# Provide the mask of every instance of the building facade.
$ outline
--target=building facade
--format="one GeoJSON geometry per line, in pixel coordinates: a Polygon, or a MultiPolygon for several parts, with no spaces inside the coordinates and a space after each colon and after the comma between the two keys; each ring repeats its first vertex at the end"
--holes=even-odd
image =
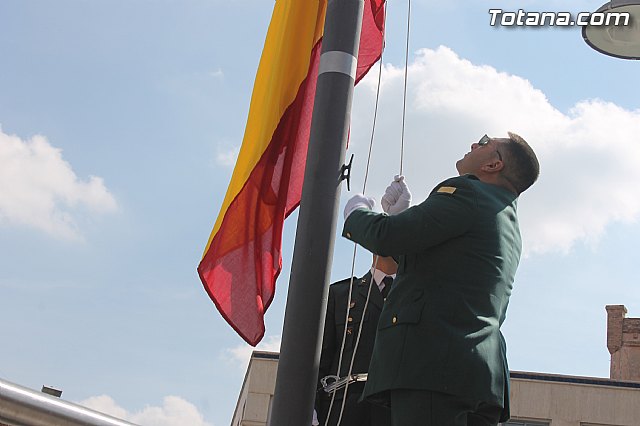
{"type": "MultiPolygon", "coordinates": [[[[622,305],[607,305],[607,346],[611,354],[611,378],[598,378],[515,371],[511,371],[511,420],[503,426],[640,426],[640,318],[626,318],[627,309],[622,305]]],[[[234,414],[231,426],[270,426],[269,419],[276,378],[278,353],[255,351],[251,358],[234,414]]]]}

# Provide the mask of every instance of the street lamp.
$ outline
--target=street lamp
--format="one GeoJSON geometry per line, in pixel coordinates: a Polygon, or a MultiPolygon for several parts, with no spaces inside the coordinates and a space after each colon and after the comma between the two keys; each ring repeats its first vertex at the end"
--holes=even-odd
{"type": "Polygon", "coordinates": [[[640,0],[612,0],[599,8],[595,13],[590,16],[590,25],[582,27],[582,36],[588,45],[601,53],[611,56],[624,59],[640,59],[640,0]]]}

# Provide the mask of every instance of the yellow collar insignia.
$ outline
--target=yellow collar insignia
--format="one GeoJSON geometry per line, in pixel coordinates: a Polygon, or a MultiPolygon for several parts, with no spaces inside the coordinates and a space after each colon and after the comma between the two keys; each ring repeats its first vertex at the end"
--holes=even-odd
{"type": "Polygon", "coordinates": [[[437,191],[437,193],[444,193],[453,194],[456,190],[456,188],[455,187],[445,186],[441,186],[437,191]]]}

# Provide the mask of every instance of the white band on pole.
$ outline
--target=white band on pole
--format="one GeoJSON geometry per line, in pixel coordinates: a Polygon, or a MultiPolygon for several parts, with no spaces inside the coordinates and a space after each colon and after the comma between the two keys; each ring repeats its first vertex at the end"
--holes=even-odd
{"type": "Polygon", "coordinates": [[[340,51],[330,51],[322,53],[321,57],[318,75],[329,72],[335,72],[345,74],[349,76],[355,80],[357,65],[357,58],[350,54],[340,51]]]}

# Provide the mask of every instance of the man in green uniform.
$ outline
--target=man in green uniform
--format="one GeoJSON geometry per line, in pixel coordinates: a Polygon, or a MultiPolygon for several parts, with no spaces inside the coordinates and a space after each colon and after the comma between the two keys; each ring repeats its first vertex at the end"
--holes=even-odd
{"type": "Polygon", "coordinates": [[[367,401],[360,401],[370,362],[379,318],[386,297],[390,289],[397,270],[397,264],[392,257],[379,257],[374,255],[371,270],[361,278],[347,279],[334,283],[330,286],[319,369],[319,380],[331,376],[347,377],[350,371],[358,380],[348,385],[346,400],[342,409],[344,388],[335,392],[334,404],[331,404],[332,394],[319,389],[316,405],[317,417],[321,426],[327,425],[332,426],[337,425],[342,411],[340,426],[392,426],[388,408],[372,404],[367,401]],[[331,412],[328,423],[325,422],[331,406],[331,412]],[[341,348],[344,336],[344,349],[341,348]],[[338,375],[338,365],[341,371],[338,375]],[[352,286],[351,296],[349,290],[352,286]],[[350,369],[353,358],[353,365],[350,369]]]}
{"type": "Polygon", "coordinates": [[[516,210],[518,196],[535,182],[539,173],[538,159],[532,149],[520,136],[510,133],[508,138],[490,138],[485,136],[455,165],[460,176],[449,179],[436,186],[424,202],[409,208],[410,194],[402,177],[396,178],[383,197],[383,208],[392,215],[372,213],[373,200],[358,194],[347,202],[343,235],[380,256],[395,256],[399,261],[397,277],[381,314],[364,397],[391,406],[393,426],[490,426],[509,419],[509,379],[505,341],[499,329],[504,320],[521,251],[521,240],[516,210]]]}

